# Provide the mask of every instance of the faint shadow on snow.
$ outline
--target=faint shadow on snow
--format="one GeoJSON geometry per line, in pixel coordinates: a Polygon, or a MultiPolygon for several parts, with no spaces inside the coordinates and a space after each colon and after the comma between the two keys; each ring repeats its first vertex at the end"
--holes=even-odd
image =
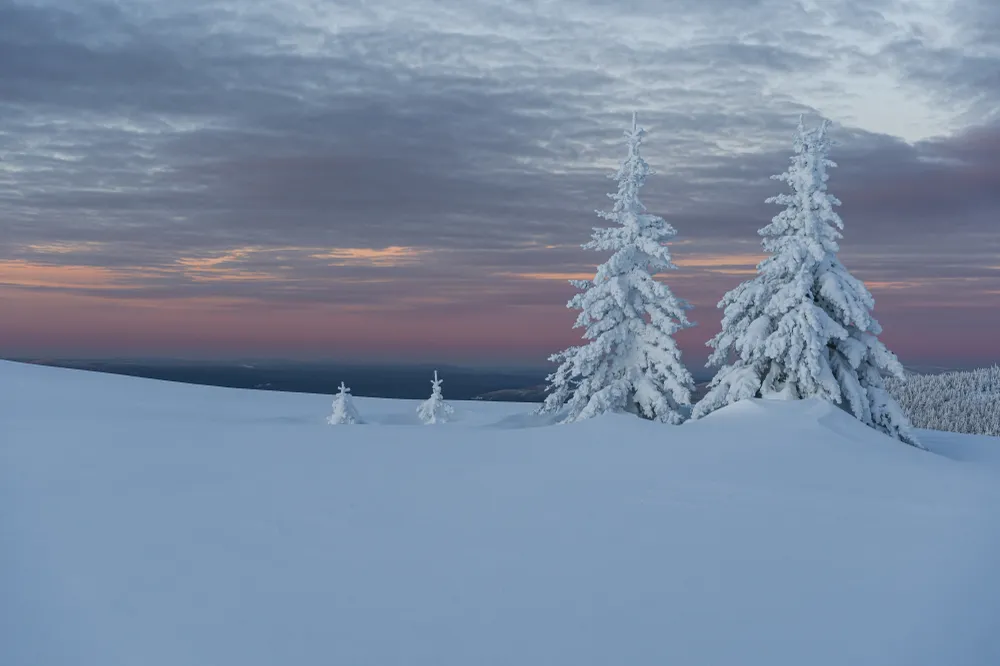
{"type": "Polygon", "coordinates": [[[556,425],[557,419],[556,415],[546,414],[539,414],[533,411],[529,412],[509,415],[493,423],[486,424],[485,427],[500,429],[518,429],[542,427],[556,425]]]}
{"type": "MultiPolygon", "coordinates": [[[[555,418],[549,415],[538,415],[531,411],[505,415],[495,420],[483,419],[483,415],[467,414],[460,407],[456,407],[456,411],[449,421],[439,425],[444,427],[455,426],[496,429],[519,429],[543,427],[555,424],[555,418]]],[[[424,426],[415,413],[401,412],[375,414],[365,417],[365,423],[372,425],[393,426],[424,426]]]]}
{"type": "MultiPolygon", "coordinates": [[[[365,423],[373,425],[400,426],[419,426],[424,425],[420,420],[415,411],[411,413],[409,412],[386,413],[369,416],[365,415],[365,423]]],[[[457,414],[455,420],[458,420],[457,414]]]]}
{"type": "Polygon", "coordinates": [[[957,462],[975,464],[994,473],[1000,473],[1000,438],[983,435],[971,435],[929,430],[918,430],[918,435],[926,447],[937,454],[957,462]]]}

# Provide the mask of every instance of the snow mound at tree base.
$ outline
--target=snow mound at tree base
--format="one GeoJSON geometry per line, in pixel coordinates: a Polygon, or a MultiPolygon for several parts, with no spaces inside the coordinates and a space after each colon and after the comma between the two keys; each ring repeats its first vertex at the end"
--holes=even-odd
{"type": "Polygon", "coordinates": [[[801,437],[812,428],[814,436],[805,440],[819,444],[828,445],[836,441],[853,449],[865,446],[890,447],[909,455],[920,450],[889,437],[862,423],[838,405],[819,398],[810,398],[805,400],[751,399],[729,405],[689,424],[728,424],[735,420],[739,421],[742,427],[761,433],[773,433],[777,439],[788,440],[791,433],[801,437]]]}
{"type": "MultiPolygon", "coordinates": [[[[665,426],[618,414],[563,426],[510,428],[532,405],[455,402],[461,421],[442,425],[329,427],[329,397],[220,389],[0,363],[0,665],[243,666],[355,664],[451,666],[516,664],[742,666],[995,666],[1000,660],[994,620],[1000,616],[1000,585],[996,563],[1000,469],[958,435],[920,433],[950,457],[917,450],[875,433],[829,404],[747,401],[683,426],[665,426]]],[[[415,410],[416,401],[356,399],[361,415],[375,422],[415,410]]]]}

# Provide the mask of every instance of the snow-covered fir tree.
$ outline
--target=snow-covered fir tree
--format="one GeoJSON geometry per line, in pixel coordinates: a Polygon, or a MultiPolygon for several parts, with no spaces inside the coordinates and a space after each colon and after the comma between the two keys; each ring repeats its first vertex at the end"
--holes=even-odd
{"type": "Polygon", "coordinates": [[[432,395],[418,407],[417,411],[419,419],[426,425],[430,425],[444,423],[448,421],[454,412],[453,407],[444,401],[441,389],[442,380],[438,378],[438,374],[436,370],[432,381],[432,395]]]}
{"type": "Polygon", "coordinates": [[[693,418],[699,418],[723,406],[748,398],[765,397],[796,399],[816,396],[841,405],[862,422],[906,443],[919,446],[908,419],[885,388],[884,376],[903,379],[903,370],[897,359],[877,337],[882,328],[872,315],[874,300],[864,283],[852,276],[837,257],[843,222],[833,208],[841,203],[827,191],[828,168],[837,166],[829,158],[828,120],[815,129],[806,129],[800,119],[790,168],[773,178],[786,183],[792,192],[768,198],[767,202],[786,207],[760,232],[764,249],[770,256],[759,264],[757,276],[726,294],[718,306],[725,309],[721,332],[707,343],[714,349],[708,365],[721,366],[705,397],[694,407],[693,418]]]}
{"type": "Polygon", "coordinates": [[[614,252],[607,262],[598,267],[593,281],[570,281],[582,291],[568,302],[568,307],[581,310],[574,327],[586,329],[583,336],[588,342],[553,355],[550,360],[560,365],[548,378],[549,392],[540,412],[561,414],[563,423],[589,418],[607,412],[628,412],[657,421],[674,424],[682,422],[682,406],[689,405],[693,382],[672,336],[677,331],[690,325],[685,312],[688,306],[652,276],[674,268],[666,242],[677,233],[664,219],[648,213],[638,194],[651,170],[639,151],[645,131],[637,127],[634,113],[631,127],[625,134],[628,154],[613,177],[618,183],[618,192],[607,195],[615,202],[610,212],[598,211],[598,215],[616,226],[594,229],[592,240],[582,248],[614,252]]]}
{"type": "Polygon", "coordinates": [[[353,424],[359,424],[363,422],[354,404],[349,388],[341,381],[338,394],[334,397],[332,414],[327,419],[328,423],[332,425],[353,424]]]}

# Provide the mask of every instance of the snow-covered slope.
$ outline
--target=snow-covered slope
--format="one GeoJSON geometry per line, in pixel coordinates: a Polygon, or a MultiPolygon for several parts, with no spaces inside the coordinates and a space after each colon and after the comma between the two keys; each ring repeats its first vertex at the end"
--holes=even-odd
{"type": "Polygon", "coordinates": [[[506,665],[705,665],[818,666],[1000,664],[1000,575],[997,570],[1000,439],[921,432],[931,454],[891,441],[823,402],[743,402],[681,427],[616,415],[564,426],[548,426],[524,404],[455,402],[457,422],[431,427],[416,425],[415,402],[359,398],[356,403],[371,425],[326,426],[330,397],[219,389],[0,362],[0,663],[5,666],[506,665]]]}

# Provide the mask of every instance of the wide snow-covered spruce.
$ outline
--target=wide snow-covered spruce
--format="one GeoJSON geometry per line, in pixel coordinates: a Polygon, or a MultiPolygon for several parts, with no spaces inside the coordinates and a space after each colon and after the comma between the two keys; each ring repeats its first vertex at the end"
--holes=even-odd
{"type": "Polygon", "coordinates": [[[763,248],[771,255],[759,264],[757,276],[726,294],[718,306],[725,309],[721,332],[707,343],[715,349],[708,364],[721,367],[704,398],[692,410],[696,419],[724,406],[746,398],[771,397],[794,399],[816,396],[841,405],[865,424],[910,444],[920,447],[903,412],[885,389],[884,375],[903,379],[903,369],[895,356],[876,338],[882,329],[871,313],[875,301],[863,283],[850,274],[837,257],[843,222],[833,208],[841,203],[827,191],[828,168],[837,166],[829,158],[828,120],[808,131],[800,119],[789,169],[773,178],[787,184],[792,191],[766,200],[786,207],[760,232],[763,248]]]}
{"type": "Polygon", "coordinates": [[[359,424],[363,422],[354,404],[349,388],[341,381],[338,394],[334,398],[332,415],[326,420],[332,425],[353,424],[359,424]]]}
{"type": "Polygon", "coordinates": [[[417,411],[419,419],[426,425],[431,425],[447,422],[454,413],[453,407],[444,401],[441,389],[442,380],[438,378],[438,374],[436,370],[432,382],[432,395],[418,407],[417,411]]]}
{"type": "Polygon", "coordinates": [[[689,404],[694,380],[681,362],[680,353],[671,335],[690,324],[684,311],[689,307],[653,275],[674,268],[666,242],[677,233],[664,219],[648,213],[638,196],[647,176],[653,173],[639,152],[644,130],[637,127],[634,113],[631,129],[625,132],[628,154],[613,177],[618,183],[617,193],[607,195],[615,201],[611,212],[598,211],[599,216],[617,224],[608,228],[594,228],[593,239],[582,248],[614,252],[607,262],[598,267],[593,281],[570,281],[583,291],[568,301],[568,307],[581,310],[574,327],[586,329],[583,337],[590,342],[553,355],[550,360],[561,364],[548,378],[550,392],[540,411],[561,414],[564,423],[593,417],[606,412],[630,412],[652,420],[674,424],[682,422],[681,407],[689,404]]]}

